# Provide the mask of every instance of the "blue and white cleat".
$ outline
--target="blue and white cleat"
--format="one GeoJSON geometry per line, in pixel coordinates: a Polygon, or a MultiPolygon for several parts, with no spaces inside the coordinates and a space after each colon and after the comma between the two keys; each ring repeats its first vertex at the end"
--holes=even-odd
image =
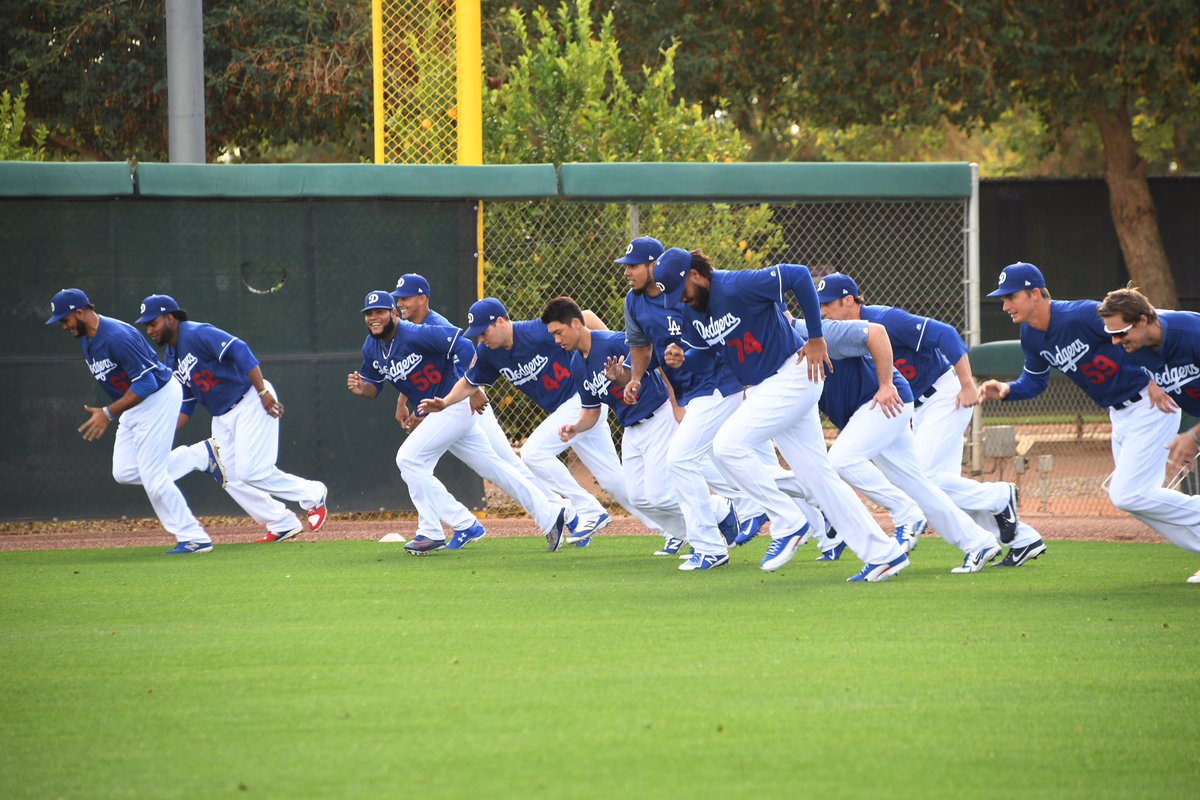
{"type": "Polygon", "coordinates": [[[206,553],[212,551],[213,547],[213,543],[210,539],[206,541],[195,541],[181,542],[177,543],[176,547],[166,552],[166,554],[191,554],[206,553]]]}
{"type": "Polygon", "coordinates": [[[208,458],[208,463],[204,470],[223,490],[227,485],[227,474],[215,439],[209,438],[204,441],[204,443],[208,458]]]}
{"type": "Polygon", "coordinates": [[[764,513],[750,518],[741,522],[738,534],[734,542],[734,546],[741,546],[746,544],[752,540],[758,535],[762,528],[769,520],[768,515],[764,513]]]}
{"type": "Polygon", "coordinates": [[[740,532],[741,524],[734,507],[732,503],[730,503],[729,513],[718,523],[718,528],[725,541],[728,546],[736,546],[736,541],[740,532]]]}
{"type": "Polygon", "coordinates": [[[568,509],[564,507],[559,513],[554,524],[549,532],[544,535],[547,542],[547,552],[555,552],[560,551],[568,531],[566,516],[568,509]]]}
{"type": "Polygon", "coordinates": [[[598,518],[590,523],[580,523],[578,527],[574,527],[569,535],[565,538],[566,543],[574,544],[580,547],[586,547],[590,542],[591,537],[606,527],[611,523],[611,518],[609,514],[602,512],[598,518]]]}
{"type": "Polygon", "coordinates": [[[459,531],[455,531],[452,537],[446,545],[446,549],[456,550],[464,548],[468,544],[486,537],[486,529],[477,521],[466,529],[459,531]]]}
{"type": "Polygon", "coordinates": [[[980,572],[986,565],[1001,555],[1002,547],[994,545],[991,545],[966,553],[962,567],[953,568],[951,572],[957,574],[968,574],[980,572]]]}
{"type": "Polygon", "coordinates": [[[404,545],[404,550],[411,555],[421,556],[445,548],[447,542],[443,539],[433,539],[424,535],[417,535],[411,541],[404,545]]]}
{"type": "Polygon", "coordinates": [[[901,555],[889,562],[880,564],[866,564],[859,573],[847,579],[850,582],[878,582],[888,579],[911,564],[906,553],[901,555]]]}
{"type": "Polygon", "coordinates": [[[699,553],[694,553],[688,560],[679,565],[678,569],[682,571],[694,571],[711,569],[722,566],[728,563],[729,559],[728,554],[713,554],[703,555],[699,553]]]}
{"type": "Polygon", "coordinates": [[[993,515],[998,527],[1000,544],[1010,545],[1016,537],[1019,519],[1018,505],[1019,495],[1019,489],[1015,483],[1009,483],[1009,498],[1005,508],[1002,512],[993,515]]]}
{"type": "Polygon", "coordinates": [[[895,535],[896,542],[903,548],[905,553],[909,553],[916,549],[921,537],[927,529],[927,521],[923,519],[909,525],[902,525],[897,527],[895,535]]]}
{"type": "Polygon", "coordinates": [[[846,548],[845,542],[839,542],[833,547],[822,551],[820,556],[815,560],[821,562],[835,561],[839,560],[846,548]]]}
{"type": "Polygon", "coordinates": [[[666,536],[663,547],[654,553],[655,556],[676,556],[686,542],[682,539],[666,536]]]}
{"type": "Polygon", "coordinates": [[[761,570],[769,572],[774,572],[792,560],[798,548],[808,540],[812,527],[806,524],[800,531],[784,536],[773,538],[767,550],[761,563],[761,570]]]}

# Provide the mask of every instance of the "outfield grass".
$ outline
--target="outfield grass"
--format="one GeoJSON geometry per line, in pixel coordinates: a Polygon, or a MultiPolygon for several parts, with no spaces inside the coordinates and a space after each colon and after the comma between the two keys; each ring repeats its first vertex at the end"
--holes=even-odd
{"type": "Polygon", "coordinates": [[[1024,568],[951,576],[956,553],[939,540],[924,541],[906,573],[881,585],[845,584],[857,561],[818,565],[811,545],[779,574],[758,571],[765,538],[734,554],[732,565],[708,574],[679,573],[676,559],[651,558],[656,539],[602,537],[589,548],[546,554],[540,538],[485,540],[462,552],[408,558],[393,544],[333,542],[219,546],[206,556],[167,557],[157,548],[0,553],[0,794],[8,798],[434,797],[1186,797],[1200,783],[1200,587],[1183,582],[1197,568],[1195,557],[1166,544],[1052,543],[1046,556],[1024,568]]]}

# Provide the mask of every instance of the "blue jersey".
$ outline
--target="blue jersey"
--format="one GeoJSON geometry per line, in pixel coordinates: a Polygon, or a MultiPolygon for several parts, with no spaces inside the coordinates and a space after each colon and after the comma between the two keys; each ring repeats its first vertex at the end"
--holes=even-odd
{"type": "Polygon", "coordinates": [[[512,323],[513,339],[512,349],[491,349],[481,342],[476,347],[475,360],[466,373],[466,379],[474,386],[491,386],[501,375],[546,411],[553,412],[578,391],[576,373],[572,371],[573,354],[560,347],[541,321],[517,321],[512,323]]]}
{"type": "Polygon", "coordinates": [[[923,397],[938,379],[968,352],[958,332],[948,324],[926,317],[916,316],[902,309],[884,306],[862,306],[861,318],[882,325],[887,330],[893,351],[893,363],[910,385],[915,397],[923,397]]]}
{"type": "Polygon", "coordinates": [[[1033,398],[1042,393],[1048,385],[1050,367],[1056,367],[1100,406],[1107,407],[1128,401],[1148,385],[1147,375],[1130,362],[1123,348],[1112,343],[1097,312],[1099,305],[1097,301],[1081,300],[1077,301],[1050,301],[1051,313],[1048,329],[1043,333],[1027,324],[1021,324],[1020,339],[1024,355],[1024,371],[1018,379],[1010,384],[1011,390],[1006,400],[1019,400],[1033,398]]]}
{"type": "Polygon", "coordinates": [[[794,293],[801,307],[809,337],[821,337],[820,307],[809,270],[805,266],[782,264],[763,269],[738,271],[713,270],[708,307],[704,313],[689,317],[690,325],[683,335],[690,347],[721,345],[727,365],[743,386],[755,386],[776,372],[801,348],[802,343],[784,315],[784,298],[788,289],[794,293]]]}
{"type": "Polygon", "coordinates": [[[136,328],[118,319],[97,315],[99,319],[96,333],[93,337],[80,336],[83,356],[91,373],[112,400],[117,400],[130,390],[144,400],[164,386],[172,378],[170,370],[158,360],[157,355],[147,340],[136,328]]]}
{"type": "Polygon", "coordinates": [[[591,331],[591,347],[586,358],[577,350],[573,358],[573,370],[580,378],[579,393],[583,408],[596,408],[605,403],[614,409],[618,422],[624,427],[630,427],[651,416],[661,405],[669,400],[666,385],[656,371],[646,375],[636,404],[630,405],[624,402],[624,387],[612,383],[605,374],[605,362],[614,355],[628,361],[629,350],[623,333],[610,331],[591,331]]]}
{"type": "MultiPolygon", "coordinates": [[[[429,308],[425,318],[422,322],[413,324],[424,325],[430,325],[446,327],[457,327],[445,317],[431,308],[429,308]]],[[[464,376],[466,369],[466,365],[457,358],[453,361],[456,380],[464,376]]]]}
{"type": "Polygon", "coordinates": [[[394,339],[385,342],[368,335],[363,346],[363,362],[360,372],[363,378],[380,389],[384,382],[390,382],[416,406],[422,399],[446,395],[457,381],[454,364],[456,358],[462,363],[469,363],[473,353],[470,342],[461,337],[461,329],[426,324],[417,325],[398,319],[394,339]]]}
{"type": "Polygon", "coordinates": [[[197,401],[214,416],[219,416],[230,410],[245,394],[251,383],[246,374],[260,364],[244,341],[212,325],[183,320],[179,325],[176,344],[166,348],[165,363],[185,387],[183,413],[190,415],[194,412],[197,401]]]}
{"type": "MultiPolygon", "coordinates": [[[[879,388],[876,366],[867,346],[869,324],[866,320],[848,321],[826,320],[824,327],[826,342],[833,369],[826,377],[818,406],[838,429],[842,429],[862,406],[872,401],[879,388]]],[[[914,402],[913,390],[899,370],[892,366],[892,381],[904,403],[914,402]]],[[[796,319],[792,326],[803,340],[807,340],[807,331],[802,321],[796,319]]]]}
{"type": "Polygon", "coordinates": [[[1200,314],[1184,311],[1158,311],[1158,318],[1162,328],[1162,340],[1158,348],[1143,347],[1128,356],[1132,362],[1143,368],[1157,385],[1173,398],[1182,410],[1194,416],[1200,416],[1200,314]]]}
{"type": "Polygon", "coordinates": [[[650,368],[659,365],[671,384],[680,405],[685,406],[692,397],[710,395],[719,390],[724,397],[743,390],[742,384],[720,358],[701,365],[698,360],[687,360],[678,368],[667,367],[664,361],[665,350],[672,343],[686,348],[682,335],[684,319],[682,306],[667,304],[667,292],[661,292],[655,297],[629,291],[625,300],[626,340],[639,344],[650,344],[654,357],[650,368]]]}

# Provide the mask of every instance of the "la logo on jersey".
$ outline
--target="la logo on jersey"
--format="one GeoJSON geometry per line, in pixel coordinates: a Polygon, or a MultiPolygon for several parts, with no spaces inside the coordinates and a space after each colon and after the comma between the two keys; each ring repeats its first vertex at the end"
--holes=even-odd
{"type": "Polygon", "coordinates": [[[196,355],[192,353],[188,353],[177,365],[174,371],[176,378],[185,386],[190,385],[192,369],[197,365],[198,361],[196,355]]]}
{"type": "Polygon", "coordinates": [[[1054,351],[1043,350],[1039,353],[1051,364],[1065,373],[1074,371],[1078,368],[1078,364],[1089,352],[1089,346],[1081,340],[1077,339],[1063,347],[1056,347],[1054,351]]]}
{"type": "Polygon", "coordinates": [[[682,328],[679,319],[674,316],[668,316],[667,321],[667,331],[669,335],[676,336],[680,335],[682,332],[682,328]]]}

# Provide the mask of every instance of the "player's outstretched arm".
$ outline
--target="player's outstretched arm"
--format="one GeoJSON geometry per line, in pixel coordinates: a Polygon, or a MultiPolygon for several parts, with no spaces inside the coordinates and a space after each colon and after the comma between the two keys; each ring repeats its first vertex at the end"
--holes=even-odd
{"type": "Polygon", "coordinates": [[[91,416],[77,429],[86,441],[93,441],[98,439],[105,433],[109,426],[120,414],[142,402],[143,398],[130,389],[114,402],[104,407],[95,407],[84,404],[84,408],[91,416]]]}
{"type": "Polygon", "coordinates": [[[418,407],[419,413],[425,414],[438,412],[465,399],[475,393],[477,388],[464,378],[459,379],[445,397],[433,397],[422,400],[418,407]]]}
{"type": "Polygon", "coordinates": [[[1010,383],[992,379],[984,382],[980,387],[980,396],[981,402],[987,400],[1002,400],[1006,398],[1011,390],[1010,383]]]}
{"type": "Polygon", "coordinates": [[[875,364],[878,388],[869,408],[879,407],[888,418],[894,417],[903,412],[904,403],[893,381],[893,352],[890,339],[885,328],[877,323],[868,323],[867,348],[875,364]]]}
{"type": "Polygon", "coordinates": [[[575,436],[585,432],[593,428],[600,418],[601,411],[601,407],[583,408],[579,418],[576,422],[565,424],[560,427],[560,439],[564,442],[568,442],[575,436]]]}
{"type": "Polygon", "coordinates": [[[353,395],[369,398],[373,398],[377,396],[378,390],[376,386],[370,382],[363,379],[361,375],[357,370],[348,375],[347,380],[347,388],[353,395]]]}
{"type": "Polygon", "coordinates": [[[1170,472],[1177,472],[1183,470],[1186,475],[1197,468],[1197,457],[1200,452],[1200,423],[1189,430],[1179,434],[1169,445],[1168,461],[1170,472]]]}
{"type": "MultiPolygon", "coordinates": [[[[604,367],[606,377],[615,384],[624,386],[629,383],[631,376],[631,372],[629,368],[624,366],[624,359],[619,355],[614,355],[606,359],[604,367]]],[[[632,404],[633,401],[626,399],[627,403],[632,404]]]]}

